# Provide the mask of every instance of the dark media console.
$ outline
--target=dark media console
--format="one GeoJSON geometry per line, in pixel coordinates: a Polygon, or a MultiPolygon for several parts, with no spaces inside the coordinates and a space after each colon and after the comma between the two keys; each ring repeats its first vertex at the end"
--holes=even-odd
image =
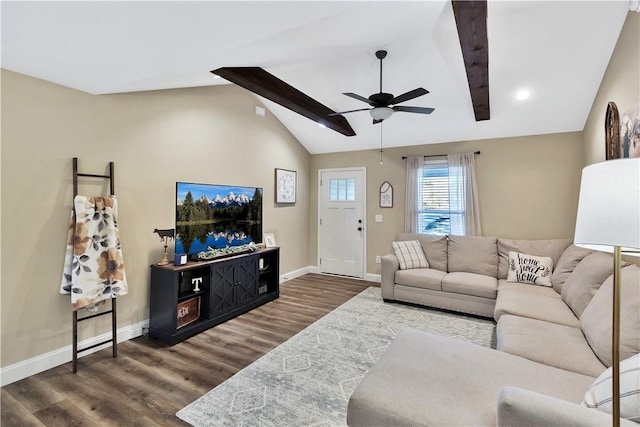
{"type": "Polygon", "coordinates": [[[191,262],[181,266],[168,265],[164,266],[151,265],[150,313],[149,336],[160,339],[169,345],[173,345],[193,335],[219,324],[279,297],[279,248],[267,248],[259,251],[208,261],[191,262]]]}

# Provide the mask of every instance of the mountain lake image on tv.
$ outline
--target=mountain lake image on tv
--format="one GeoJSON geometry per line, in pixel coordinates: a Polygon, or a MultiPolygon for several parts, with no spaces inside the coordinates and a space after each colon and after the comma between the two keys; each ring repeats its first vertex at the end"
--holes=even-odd
{"type": "Polygon", "coordinates": [[[263,189],[258,187],[249,187],[176,182],[176,230],[175,249],[176,253],[187,253],[192,257],[211,248],[220,249],[262,242],[262,199],[263,189]]]}

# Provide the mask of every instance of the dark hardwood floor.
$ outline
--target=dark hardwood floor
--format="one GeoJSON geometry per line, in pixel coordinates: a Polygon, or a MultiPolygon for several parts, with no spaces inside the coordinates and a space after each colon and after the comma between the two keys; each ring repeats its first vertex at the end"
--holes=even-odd
{"type": "Polygon", "coordinates": [[[71,362],[6,386],[1,389],[1,423],[2,427],[19,426],[97,426],[102,425],[141,426],[158,426],[187,425],[175,416],[176,412],[343,303],[370,286],[380,286],[376,283],[316,274],[310,274],[281,284],[280,298],[195,336],[177,345],[170,347],[144,336],[118,344],[118,358],[112,359],[110,347],[79,359],[77,375],[71,372],[71,362]]]}

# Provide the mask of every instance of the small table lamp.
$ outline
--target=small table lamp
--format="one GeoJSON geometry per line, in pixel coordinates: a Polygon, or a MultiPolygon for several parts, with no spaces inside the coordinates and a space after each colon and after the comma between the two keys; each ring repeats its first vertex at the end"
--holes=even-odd
{"type": "Polygon", "coordinates": [[[619,359],[621,254],[640,256],[640,158],[610,160],[590,165],[583,169],[576,223],[574,242],[575,246],[612,253],[614,258],[613,281],[612,365],[613,425],[617,427],[620,423],[619,359]]]}

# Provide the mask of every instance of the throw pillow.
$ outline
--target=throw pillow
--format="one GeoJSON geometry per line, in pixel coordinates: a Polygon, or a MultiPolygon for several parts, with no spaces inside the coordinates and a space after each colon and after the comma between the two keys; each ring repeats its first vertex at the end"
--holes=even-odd
{"type": "MultiPolygon", "coordinates": [[[[620,416],[637,422],[640,421],[640,354],[636,354],[620,362],[620,416]]],[[[586,393],[582,405],[591,408],[610,413],[613,413],[612,398],[612,368],[610,367],[603,372],[590,387],[586,393]]]]}
{"type": "Polygon", "coordinates": [[[528,240],[517,240],[498,238],[497,243],[498,254],[499,258],[498,279],[506,279],[508,274],[509,260],[509,251],[517,252],[539,256],[552,257],[554,268],[558,263],[559,259],[566,248],[572,243],[571,239],[528,240]]]}
{"type": "Polygon", "coordinates": [[[404,233],[399,233],[395,241],[402,241],[417,240],[420,242],[429,266],[429,268],[439,270],[443,272],[447,272],[447,258],[448,254],[447,247],[448,242],[446,236],[424,234],[404,233]]]}
{"type": "Polygon", "coordinates": [[[398,259],[400,265],[400,269],[429,268],[429,265],[426,259],[422,246],[418,240],[414,240],[410,241],[394,241],[392,244],[395,254],[398,259]]]}
{"type": "Polygon", "coordinates": [[[509,267],[507,279],[508,282],[513,282],[528,283],[536,285],[552,287],[551,278],[553,263],[552,257],[541,257],[515,252],[509,252],[509,267]]]}

